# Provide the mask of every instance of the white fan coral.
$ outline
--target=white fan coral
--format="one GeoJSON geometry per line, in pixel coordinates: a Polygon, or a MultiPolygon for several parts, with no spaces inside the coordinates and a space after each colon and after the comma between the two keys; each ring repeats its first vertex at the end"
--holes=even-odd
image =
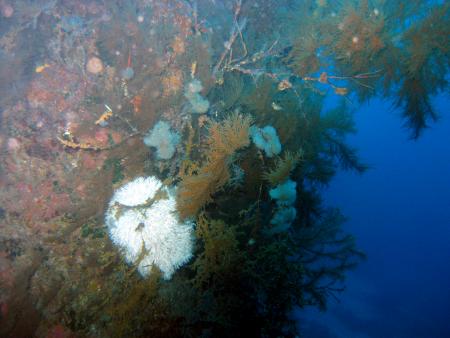
{"type": "Polygon", "coordinates": [[[162,184],[156,177],[138,177],[117,190],[110,201],[105,220],[112,242],[120,248],[124,255],[126,261],[130,264],[138,264],[138,270],[142,276],[148,276],[153,265],[157,266],[162,272],[165,279],[170,279],[175,271],[192,257],[193,245],[193,222],[187,221],[180,223],[176,210],[175,192],[162,184]]]}

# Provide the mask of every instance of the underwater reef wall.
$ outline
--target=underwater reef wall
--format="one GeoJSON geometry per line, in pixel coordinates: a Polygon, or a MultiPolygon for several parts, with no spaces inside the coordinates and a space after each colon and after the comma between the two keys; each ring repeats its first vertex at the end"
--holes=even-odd
{"type": "Polygon", "coordinates": [[[418,137],[437,116],[430,101],[434,94],[448,88],[449,5],[445,3],[360,1],[232,0],[162,0],[110,1],[4,0],[0,2],[0,208],[0,337],[295,337],[302,334],[290,314],[293,309],[311,306],[326,310],[327,302],[343,289],[345,274],[364,258],[351,235],[341,229],[346,218],[336,209],[323,204],[321,191],[340,169],[363,173],[367,168],[354,148],[348,145],[345,138],[355,130],[351,114],[358,103],[376,95],[388,96],[401,107],[413,137],[418,137]],[[335,108],[324,109],[324,100],[331,95],[340,102],[335,108]],[[414,18],[408,27],[400,24],[414,18]]]}

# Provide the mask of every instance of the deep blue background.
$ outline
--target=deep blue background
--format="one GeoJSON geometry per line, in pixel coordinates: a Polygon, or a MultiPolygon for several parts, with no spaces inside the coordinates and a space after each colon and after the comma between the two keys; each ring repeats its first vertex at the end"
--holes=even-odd
{"type": "Polygon", "coordinates": [[[361,176],[346,172],[339,173],[328,189],[324,192],[328,204],[338,206],[349,219],[346,228],[357,237],[358,246],[367,253],[369,259],[348,275],[347,290],[340,296],[341,303],[332,302],[326,314],[313,310],[297,313],[306,338],[337,337],[342,338],[365,337],[420,337],[427,338],[450,337],[450,96],[439,96],[434,103],[441,115],[441,120],[426,131],[418,141],[409,140],[407,130],[401,128],[402,121],[398,111],[393,110],[390,102],[373,100],[355,113],[358,134],[349,138],[350,143],[359,148],[362,159],[373,168],[361,176]]]}

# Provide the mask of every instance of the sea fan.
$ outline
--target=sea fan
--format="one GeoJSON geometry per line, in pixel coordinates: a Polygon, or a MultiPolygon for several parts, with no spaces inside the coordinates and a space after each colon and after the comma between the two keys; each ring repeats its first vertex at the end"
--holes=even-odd
{"type": "Polygon", "coordinates": [[[251,117],[235,113],[224,120],[220,122],[211,122],[208,129],[209,134],[207,139],[208,149],[206,162],[201,166],[197,172],[183,177],[177,194],[178,209],[182,218],[196,215],[200,209],[208,203],[212,201],[212,195],[221,189],[227,183],[230,178],[230,166],[232,163],[232,155],[237,151],[249,145],[249,132],[252,121],[251,117]]]}

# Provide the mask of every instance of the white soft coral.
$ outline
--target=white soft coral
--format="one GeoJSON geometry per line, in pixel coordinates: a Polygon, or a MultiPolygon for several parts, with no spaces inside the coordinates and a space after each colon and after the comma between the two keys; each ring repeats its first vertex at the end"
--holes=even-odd
{"type": "Polygon", "coordinates": [[[131,264],[138,263],[138,270],[144,277],[149,274],[153,265],[157,266],[162,271],[164,279],[170,279],[175,270],[187,262],[192,257],[193,245],[193,223],[188,221],[181,223],[176,212],[175,192],[162,184],[156,177],[139,177],[117,190],[110,202],[105,218],[112,242],[120,248],[127,262],[131,264]],[[158,191],[163,192],[155,198],[158,191]]]}
{"type": "Polygon", "coordinates": [[[177,132],[171,131],[170,126],[166,121],[160,121],[145,135],[143,140],[145,145],[149,147],[155,147],[157,152],[157,158],[165,160],[172,158],[176,150],[176,147],[180,141],[180,136],[177,132]]]}
{"type": "Polygon", "coordinates": [[[267,157],[274,157],[272,156],[277,155],[282,151],[282,147],[275,128],[269,125],[263,128],[259,128],[253,125],[250,129],[250,134],[254,143],[256,147],[264,151],[267,157]]]}
{"type": "Polygon", "coordinates": [[[273,226],[269,232],[273,234],[283,232],[287,230],[294,221],[296,217],[296,210],[294,206],[296,199],[296,182],[288,179],[286,181],[278,185],[274,188],[269,191],[269,194],[272,199],[276,201],[277,205],[275,212],[270,222],[273,226]]]}

